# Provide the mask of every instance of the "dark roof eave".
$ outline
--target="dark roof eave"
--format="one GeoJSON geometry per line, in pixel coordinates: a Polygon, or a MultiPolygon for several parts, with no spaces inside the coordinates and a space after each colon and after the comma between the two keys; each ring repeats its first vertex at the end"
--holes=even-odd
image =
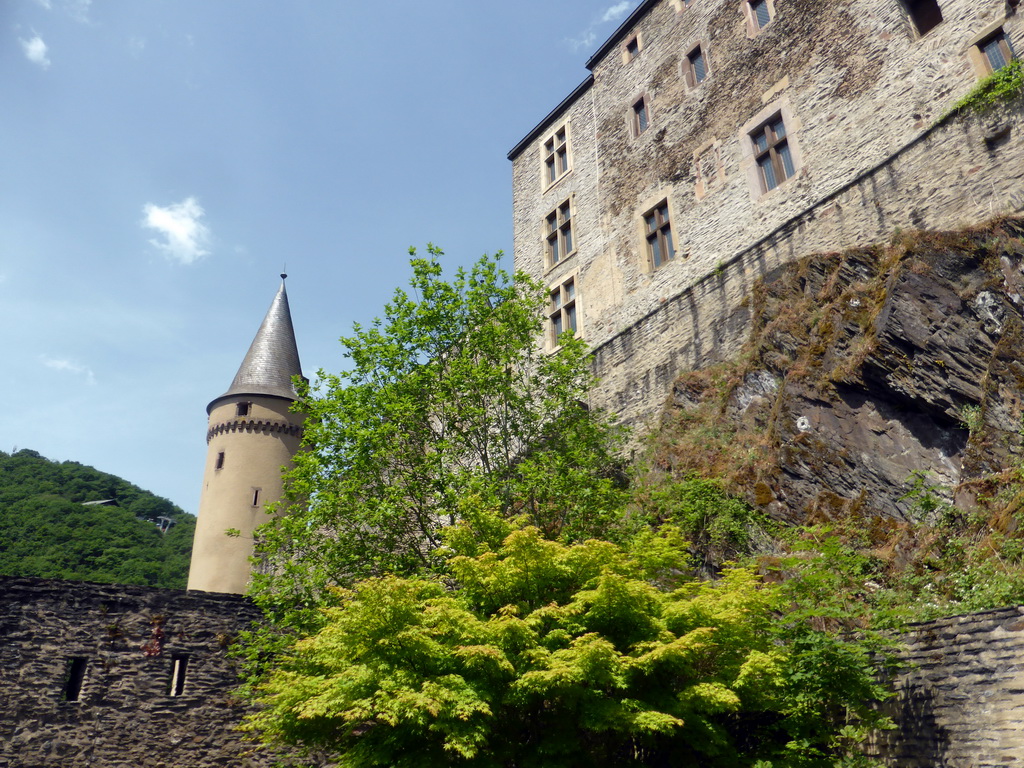
{"type": "Polygon", "coordinates": [[[595,80],[592,73],[550,112],[508,153],[507,158],[513,162],[531,142],[562,114],[571,103],[588,90],[595,80]]]}

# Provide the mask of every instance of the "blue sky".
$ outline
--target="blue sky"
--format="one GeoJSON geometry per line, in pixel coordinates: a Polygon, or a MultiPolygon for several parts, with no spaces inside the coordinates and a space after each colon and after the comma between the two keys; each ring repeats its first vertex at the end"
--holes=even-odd
{"type": "Polygon", "coordinates": [[[380,313],[386,299],[408,277],[407,248],[433,242],[444,248],[451,267],[512,246],[509,149],[585,77],[584,61],[638,3],[609,0],[520,0],[516,3],[302,0],[0,0],[0,344],[5,362],[0,368],[0,451],[31,448],[54,460],[75,460],[116,474],[196,512],[205,450],[206,404],[227,388],[277,288],[279,272],[287,265],[289,295],[305,373],[343,368],[338,337],[380,313]]]}

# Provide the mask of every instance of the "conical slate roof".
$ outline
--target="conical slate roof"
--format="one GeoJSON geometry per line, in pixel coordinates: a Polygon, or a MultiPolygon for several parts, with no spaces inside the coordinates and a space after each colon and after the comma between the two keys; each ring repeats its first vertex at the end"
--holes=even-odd
{"type": "Polygon", "coordinates": [[[282,283],[229,389],[210,405],[224,398],[242,395],[266,395],[295,399],[296,395],[292,383],[292,376],[302,376],[300,363],[284,281],[286,275],[282,275],[282,283]]]}

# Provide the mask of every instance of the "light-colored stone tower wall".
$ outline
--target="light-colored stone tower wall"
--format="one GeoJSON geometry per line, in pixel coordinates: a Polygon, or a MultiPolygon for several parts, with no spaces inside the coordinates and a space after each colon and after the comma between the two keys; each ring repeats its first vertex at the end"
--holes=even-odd
{"type": "Polygon", "coordinates": [[[1015,177],[1012,147],[1020,127],[990,145],[932,129],[943,114],[992,69],[982,50],[1000,38],[1019,54],[1024,53],[1024,13],[1007,0],[933,0],[943,19],[932,27],[914,20],[908,10],[930,5],[930,0],[644,0],[586,64],[592,74],[512,150],[515,267],[548,284],[553,302],[573,300],[579,333],[598,351],[598,375],[605,380],[595,400],[631,422],[658,408],[671,381],[681,369],[729,356],[742,338],[742,305],[759,275],[776,264],[808,254],[783,238],[797,225],[805,234],[831,226],[836,237],[816,237],[814,248],[841,249],[883,237],[894,228],[954,228],[1000,212],[1019,188],[1000,184],[1015,177]],[[760,176],[754,139],[775,123],[784,126],[792,173],[771,190],[760,176]],[[645,215],[663,210],[676,248],[675,257],[655,263],[648,242],[645,215]],[[903,200],[902,210],[852,234],[842,230],[856,206],[858,216],[882,205],[882,195],[903,200]],[[572,248],[551,258],[551,220],[562,226],[566,204],[571,215],[572,248]],[[922,145],[934,152],[898,169],[891,161],[922,145]],[[968,186],[995,166],[1007,169],[978,193],[968,186]],[[962,204],[936,209],[936,187],[957,195],[962,204]],[[774,252],[755,264],[745,255],[766,248],[774,252]],[[694,61],[700,59],[702,79],[694,77],[694,61]],[[856,186],[861,197],[839,199],[856,186]],[[642,131],[636,113],[645,113],[642,131]]]}
{"type": "Polygon", "coordinates": [[[303,417],[290,409],[295,399],[291,378],[302,375],[283,283],[228,392],[209,403],[208,450],[188,583],[189,590],[241,594],[246,591],[250,576],[255,529],[267,519],[267,506],[282,499],[282,473],[300,447],[303,417]]]}

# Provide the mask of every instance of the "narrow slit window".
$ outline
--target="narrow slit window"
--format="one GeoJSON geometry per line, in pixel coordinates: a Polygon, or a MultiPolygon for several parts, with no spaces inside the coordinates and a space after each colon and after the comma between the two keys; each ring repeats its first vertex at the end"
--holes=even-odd
{"type": "Polygon", "coordinates": [[[185,654],[176,654],[172,656],[171,676],[169,680],[168,691],[169,695],[175,697],[183,695],[185,688],[186,679],[189,662],[189,656],[185,654]]]}
{"type": "Polygon", "coordinates": [[[706,79],[708,72],[706,59],[701,47],[697,46],[694,50],[689,53],[687,57],[686,68],[686,78],[687,84],[691,89],[701,84],[706,79]]]}
{"type": "Polygon", "coordinates": [[[943,21],[942,12],[937,0],[906,0],[907,12],[919,35],[924,35],[943,21]]]}
{"type": "Polygon", "coordinates": [[[259,488],[252,488],[252,506],[256,507],[260,505],[261,489],[259,488]]]}
{"type": "Polygon", "coordinates": [[[755,31],[759,31],[768,25],[771,20],[771,15],[768,0],[749,0],[748,4],[750,8],[751,16],[755,31]]]}
{"type": "Polygon", "coordinates": [[[225,457],[225,452],[221,451],[222,452],[218,452],[215,464],[215,469],[219,470],[224,467],[225,457]]]}
{"type": "Polygon", "coordinates": [[[78,701],[80,697],[84,683],[88,663],[88,659],[84,657],[74,657],[67,660],[64,676],[62,691],[62,701],[78,701]]]}
{"type": "Polygon", "coordinates": [[[652,269],[657,269],[675,257],[675,249],[672,234],[667,201],[664,201],[644,215],[644,221],[649,261],[652,269]]]}
{"type": "Polygon", "coordinates": [[[642,133],[646,131],[649,125],[649,113],[646,98],[642,98],[634,104],[632,109],[633,115],[633,127],[634,135],[638,136],[642,133]]]}

